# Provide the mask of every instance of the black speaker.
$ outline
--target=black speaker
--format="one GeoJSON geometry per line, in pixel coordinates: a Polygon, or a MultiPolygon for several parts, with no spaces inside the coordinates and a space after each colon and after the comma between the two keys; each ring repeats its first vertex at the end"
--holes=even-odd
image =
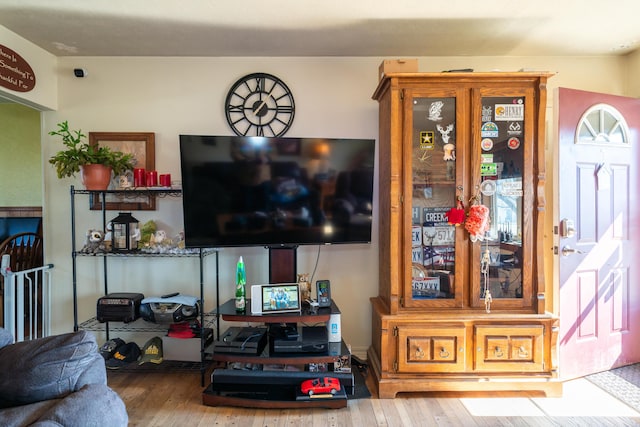
{"type": "Polygon", "coordinates": [[[141,302],[144,298],[144,295],[140,293],[111,293],[102,297],[97,300],[97,319],[99,322],[118,321],[127,323],[135,320],[140,317],[141,302]]]}

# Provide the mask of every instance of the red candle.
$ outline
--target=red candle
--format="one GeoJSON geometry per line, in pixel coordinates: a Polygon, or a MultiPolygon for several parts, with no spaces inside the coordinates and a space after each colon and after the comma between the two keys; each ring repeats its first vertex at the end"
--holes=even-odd
{"type": "Polygon", "coordinates": [[[146,176],[146,186],[149,187],[154,187],[158,185],[158,175],[157,171],[147,171],[146,176]]]}
{"type": "Polygon", "coordinates": [[[142,187],[146,186],[145,172],[145,168],[135,168],[134,171],[134,186],[137,187],[142,187]]]}
{"type": "Polygon", "coordinates": [[[169,174],[160,174],[159,177],[160,186],[165,187],[171,187],[171,175],[169,174]]]}

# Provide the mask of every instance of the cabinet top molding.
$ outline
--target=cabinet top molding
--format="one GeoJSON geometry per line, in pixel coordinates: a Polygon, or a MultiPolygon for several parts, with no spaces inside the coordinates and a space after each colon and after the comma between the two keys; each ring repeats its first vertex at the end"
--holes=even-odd
{"type": "Polygon", "coordinates": [[[512,84],[517,81],[538,81],[542,84],[546,84],[546,80],[555,75],[555,73],[546,71],[523,71],[521,72],[428,72],[406,73],[391,73],[387,74],[380,80],[374,93],[372,99],[378,100],[381,96],[389,87],[393,80],[411,85],[417,82],[424,82],[428,81],[430,83],[455,81],[458,86],[466,81],[476,83],[480,81],[496,83],[505,82],[512,84]]]}

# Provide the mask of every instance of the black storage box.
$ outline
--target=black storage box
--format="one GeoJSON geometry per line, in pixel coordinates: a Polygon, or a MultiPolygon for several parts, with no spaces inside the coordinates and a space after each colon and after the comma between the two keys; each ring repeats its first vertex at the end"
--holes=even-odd
{"type": "Polygon", "coordinates": [[[97,304],[97,319],[99,322],[118,321],[127,323],[135,320],[140,317],[140,308],[141,302],[144,298],[144,295],[140,293],[110,293],[98,299],[97,304]]]}

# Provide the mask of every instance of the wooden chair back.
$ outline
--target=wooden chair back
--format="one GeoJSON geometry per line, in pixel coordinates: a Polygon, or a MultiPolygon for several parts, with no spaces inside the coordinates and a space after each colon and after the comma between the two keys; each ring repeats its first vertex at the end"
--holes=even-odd
{"type": "Polygon", "coordinates": [[[0,245],[0,257],[5,254],[10,254],[10,270],[15,272],[43,266],[43,245],[42,236],[36,233],[30,232],[23,232],[11,236],[4,240],[0,245]]]}

